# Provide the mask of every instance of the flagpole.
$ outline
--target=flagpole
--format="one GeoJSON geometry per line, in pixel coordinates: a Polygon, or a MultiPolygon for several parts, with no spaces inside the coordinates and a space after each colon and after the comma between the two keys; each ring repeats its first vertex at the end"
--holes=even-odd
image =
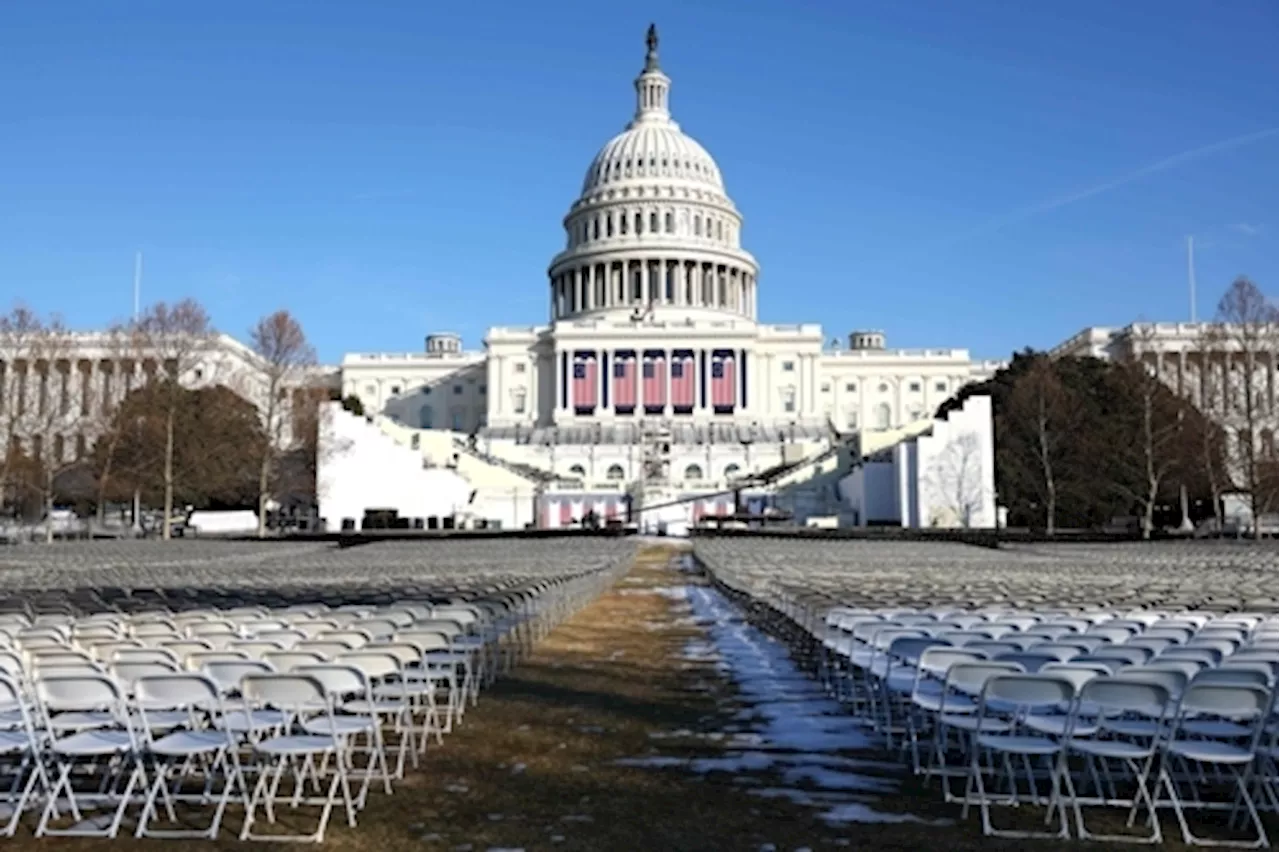
{"type": "Polygon", "coordinates": [[[1194,324],[1197,320],[1196,297],[1196,284],[1194,258],[1194,237],[1188,234],[1187,239],[1187,270],[1189,291],[1190,313],[1190,321],[1194,324]]]}
{"type": "Polygon", "coordinates": [[[143,260],[141,251],[137,251],[135,257],[135,266],[133,290],[133,317],[135,324],[138,321],[140,312],[140,290],[143,264],[143,260]]]}

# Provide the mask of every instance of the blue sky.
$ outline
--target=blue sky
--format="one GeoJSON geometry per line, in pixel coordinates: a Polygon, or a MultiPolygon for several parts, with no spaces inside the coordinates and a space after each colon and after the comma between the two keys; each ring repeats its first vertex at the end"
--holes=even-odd
{"type": "Polygon", "coordinates": [[[242,337],[257,316],[285,305],[299,315],[325,361],[348,351],[417,350],[430,330],[457,330],[475,347],[489,325],[537,323],[546,319],[545,266],[564,241],[560,223],[597,148],[629,120],[646,25],[658,22],[676,120],[715,155],[745,222],[743,241],[761,263],[760,317],[773,322],[822,321],[829,338],[862,327],[884,328],[892,346],[964,346],[987,358],[1057,342],[1086,325],[1187,317],[1185,236],[1195,234],[1202,314],[1237,273],[1277,292],[1277,7],[1274,0],[1075,0],[1060,2],[653,0],[642,7],[573,0],[551,3],[304,2],[32,1],[7,4],[0,42],[0,302],[23,300],[78,327],[98,327],[130,313],[134,251],[145,253],[144,301],[197,296],[221,329],[242,337]]]}

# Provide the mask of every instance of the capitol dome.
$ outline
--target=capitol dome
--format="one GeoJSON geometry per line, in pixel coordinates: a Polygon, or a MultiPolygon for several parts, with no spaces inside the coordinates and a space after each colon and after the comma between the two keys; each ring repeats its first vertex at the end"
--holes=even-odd
{"type": "Polygon", "coordinates": [[[604,144],[587,169],[580,194],[564,220],[566,247],[550,263],[551,317],[554,321],[602,311],[653,311],[671,308],[710,310],[755,320],[757,264],[739,244],[742,218],[726,193],[720,170],[707,150],[682,131],[669,112],[670,80],[659,67],[656,29],[650,26],[644,68],[635,81],[636,111],[627,128],[604,144]]]}

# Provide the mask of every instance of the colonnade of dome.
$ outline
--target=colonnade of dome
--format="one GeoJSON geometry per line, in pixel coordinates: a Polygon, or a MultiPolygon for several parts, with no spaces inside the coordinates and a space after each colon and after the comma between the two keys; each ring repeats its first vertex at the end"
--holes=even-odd
{"type": "Polygon", "coordinates": [[[586,172],[581,195],[565,218],[566,246],[549,267],[551,319],[560,320],[595,311],[673,306],[711,310],[751,319],[756,317],[757,263],[740,245],[742,218],[726,194],[718,166],[703,147],[680,130],[668,109],[670,81],[658,66],[656,33],[650,30],[645,68],[636,80],[636,114],[626,129],[603,145],[586,172]]]}

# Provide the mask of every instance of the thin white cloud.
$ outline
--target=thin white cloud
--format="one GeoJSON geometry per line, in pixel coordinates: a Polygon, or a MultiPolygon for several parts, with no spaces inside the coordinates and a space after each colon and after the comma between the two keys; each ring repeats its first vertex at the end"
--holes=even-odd
{"type": "Polygon", "coordinates": [[[1253,237],[1261,234],[1261,226],[1247,223],[1234,223],[1228,226],[1233,230],[1248,237],[1253,237]]]}
{"type": "Polygon", "coordinates": [[[960,242],[1004,228],[1102,194],[1147,177],[1205,157],[1233,149],[1277,135],[1280,129],[1272,128],[1237,136],[1174,154],[1117,177],[1063,195],[1048,199],[988,220],[966,233],[958,236],[947,242],[960,242]]]}

